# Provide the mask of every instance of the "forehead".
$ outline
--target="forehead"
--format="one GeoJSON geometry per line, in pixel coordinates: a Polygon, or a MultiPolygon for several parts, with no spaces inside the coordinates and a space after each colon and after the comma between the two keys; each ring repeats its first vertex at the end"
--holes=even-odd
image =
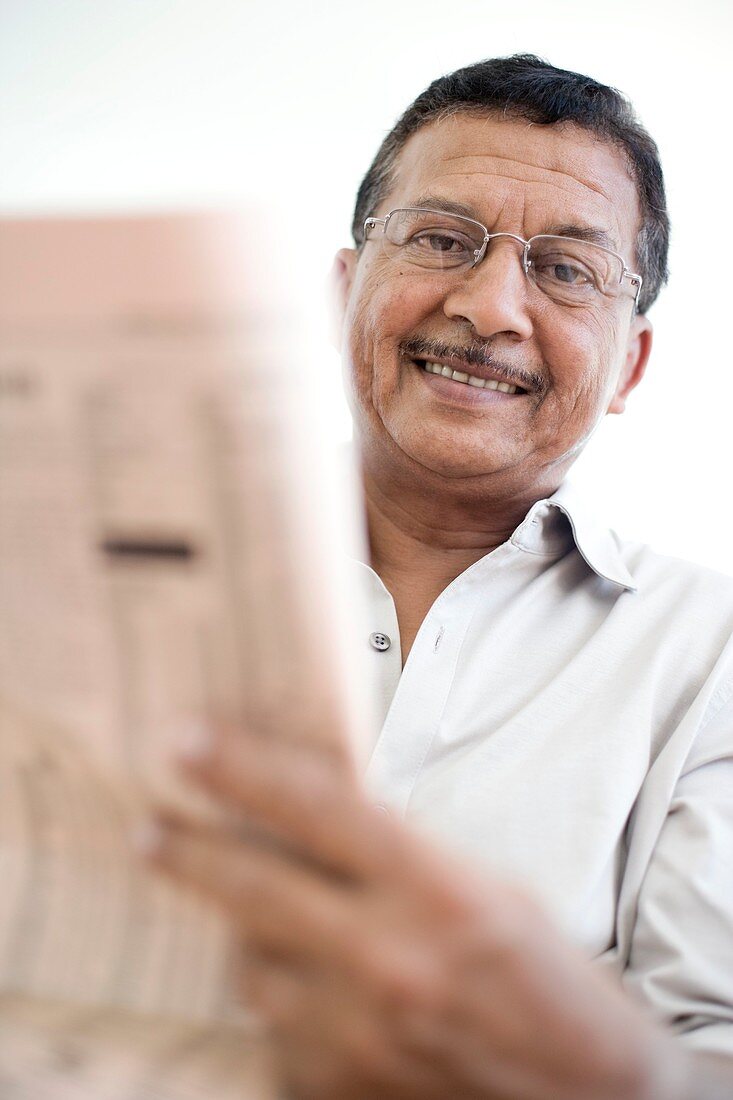
{"type": "Polygon", "coordinates": [[[409,138],[397,159],[395,178],[385,209],[399,205],[412,205],[432,196],[463,204],[492,231],[515,231],[526,237],[565,225],[603,229],[622,251],[632,251],[640,221],[637,188],[622,150],[571,124],[543,126],[520,120],[459,114],[424,126],[409,138]]]}

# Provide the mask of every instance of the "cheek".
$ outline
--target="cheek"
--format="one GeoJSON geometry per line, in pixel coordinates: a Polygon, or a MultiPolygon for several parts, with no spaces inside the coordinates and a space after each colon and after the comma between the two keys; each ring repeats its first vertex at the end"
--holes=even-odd
{"type": "Polygon", "coordinates": [[[389,301],[379,289],[365,281],[360,293],[352,299],[352,307],[347,315],[342,352],[344,383],[352,413],[358,418],[359,408],[368,409],[379,402],[378,391],[384,384],[383,371],[378,371],[378,363],[385,358],[379,347],[385,342],[385,323],[388,312],[389,301]]]}
{"type": "Polygon", "coordinates": [[[559,326],[556,320],[539,334],[544,359],[552,378],[552,388],[560,395],[572,396],[576,402],[592,403],[613,386],[619,362],[618,332],[612,318],[605,315],[589,315],[570,319],[572,323],[559,326]]]}
{"type": "Polygon", "coordinates": [[[373,332],[378,332],[380,337],[402,339],[413,332],[413,327],[427,316],[440,311],[445,289],[436,277],[426,278],[425,274],[412,268],[403,269],[375,264],[364,276],[357,294],[353,323],[373,332]]]}
{"type": "Polygon", "coordinates": [[[401,342],[426,330],[425,319],[440,309],[441,299],[434,282],[432,286],[414,272],[404,273],[398,270],[386,275],[376,268],[366,276],[354,297],[346,328],[349,357],[356,378],[362,380],[374,376],[376,381],[389,385],[391,375],[397,375],[398,347],[401,342]]]}

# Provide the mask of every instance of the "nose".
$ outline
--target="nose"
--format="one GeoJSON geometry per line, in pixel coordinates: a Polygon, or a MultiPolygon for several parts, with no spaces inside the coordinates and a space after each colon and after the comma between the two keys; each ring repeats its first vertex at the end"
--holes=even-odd
{"type": "Polygon", "coordinates": [[[533,327],[529,306],[530,287],[522,266],[522,248],[516,241],[508,237],[490,241],[483,259],[474,267],[465,272],[451,287],[444,300],[443,310],[451,320],[467,320],[480,337],[485,339],[502,334],[517,342],[532,337],[533,327]]]}

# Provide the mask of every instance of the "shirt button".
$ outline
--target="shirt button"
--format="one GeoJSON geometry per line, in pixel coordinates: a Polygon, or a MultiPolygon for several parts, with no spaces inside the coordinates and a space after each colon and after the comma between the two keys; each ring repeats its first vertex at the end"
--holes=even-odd
{"type": "Polygon", "coordinates": [[[375,632],[370,635],[369,640],[370,643],[373,648],[380,651],[385,651],[389,649],[391,645],[391,639],[385,634],[379,632],[375,632]]]}
{"type": "Polygon", "coordinates": [[[385,804],[381,803],[376,803],[374,807],[376,811],[385,816],[389,816],[389,809],[385,804]]]}

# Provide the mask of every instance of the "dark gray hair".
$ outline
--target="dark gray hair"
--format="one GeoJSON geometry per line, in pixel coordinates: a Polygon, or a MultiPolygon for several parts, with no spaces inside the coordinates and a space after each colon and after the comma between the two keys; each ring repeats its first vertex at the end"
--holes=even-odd
{"type": "Polygon", "coordinates": [[[534,55],[524,54],[505,58],[487,59],[437,79],[409,106],[385,138],[358,191],[352,227],[353,238],[358,247],[363,243],[363,224],[394,185],[396,159],[410,136],[424,125],[461,112],[482,117],[494,114],[544,125],[569,122],[624,150],[638,191],[642,224],[636,240],[636,264],[644,281],[638,305],[640,314],[648,311],[668,277],[667,261],[670,229],[663,176],[657,145],[637,118],[629,101],[617,90],[578,73],[559,69],[534,55]]]}

